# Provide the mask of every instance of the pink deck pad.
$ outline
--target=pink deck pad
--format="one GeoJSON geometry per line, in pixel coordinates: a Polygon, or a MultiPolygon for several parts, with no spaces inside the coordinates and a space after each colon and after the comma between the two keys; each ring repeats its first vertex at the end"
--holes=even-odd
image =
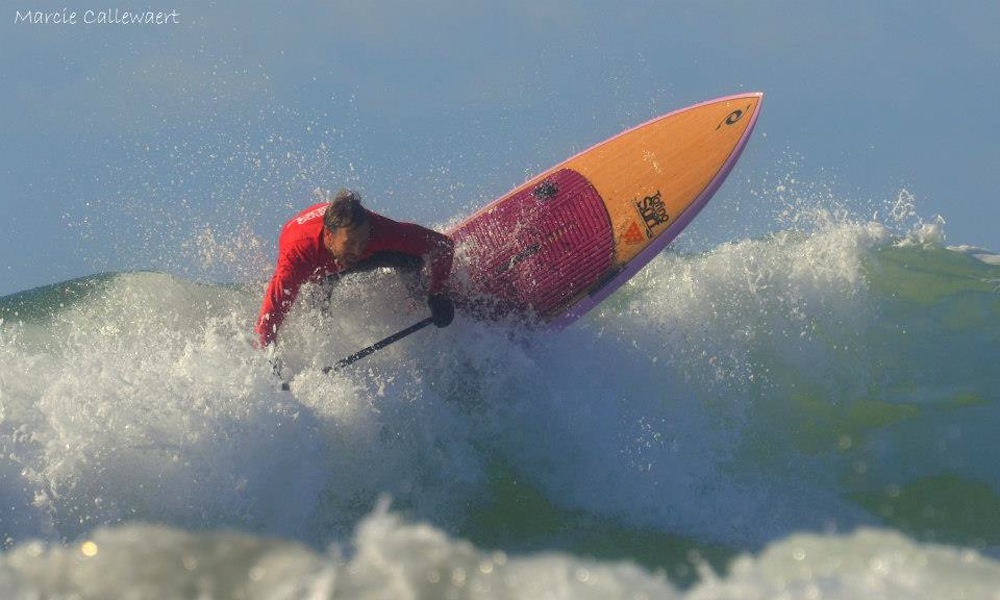
{"type": "Polygon", "coordinates": [[[613,263],[614,244],[609,216],[597,190],[580,173],[562,168],[532,188],[516,192],[494,202],[490,210],[483,211],[459,226],[450,234],[469,259],[469,288],[460,291],[460,302],[483,316],[496,318],[512,313],[525,313],[548,319],[558,315],[583,292],[588,290],[607,274],[613,263]]]}

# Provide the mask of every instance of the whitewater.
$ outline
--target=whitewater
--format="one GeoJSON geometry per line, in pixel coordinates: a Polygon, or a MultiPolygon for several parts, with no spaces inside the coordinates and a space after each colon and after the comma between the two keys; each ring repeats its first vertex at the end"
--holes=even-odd
{"type": "Polygon", "coordinates": [[[992,456],[1000,414],[1000,255],[985,249],[945,245],[941,222],[917,223],[900,230],[892,214],[866,219],[821,212],[794,216],[810,223],[692,253],[667,249],[606,302],[563,332],[543,334],[514,323],[478,323],[461,314],[448,329],[422,331],[341,371],[325,376],[320,368],[426,316],[395,273],[384,271],[348,277],[332,290],[308,289],[288,319],[283,364],[293,376],[290,391],[280,391],[267,354],[253,349],[253,330],[264,282],[211,283],[158,272],[106,273],[0,297],[0,598],[826,598],[1000,598],[1000,465],[992,456]]]}

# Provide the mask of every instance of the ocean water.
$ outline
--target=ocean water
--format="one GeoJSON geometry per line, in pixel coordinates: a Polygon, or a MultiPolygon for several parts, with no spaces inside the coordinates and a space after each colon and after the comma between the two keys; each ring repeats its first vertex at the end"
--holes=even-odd
{"type": "Polygon", "coordinates": [[[545,335],[516,324],[480,324],[460,315],[449,329],[425,329],[345,370],[324,376],[319,368],[425,316],[390,271],[349,277],[331,291],[311,289],[287,322],[284,368],[293,377],[290,391],[280,391],[266,354],[252,349],[252,330],[264,283],[212,284],[152,271],[108,273],[0,297],[0,598],[929,598],[1000,598],[1000,464],[993,455],[1000,418],[1000,254],[945,244],[940,223],[920,223],[901,232],[892,220],[812,215],[810,225],[695,252],[665,251],[609,300],[565,331],[545,335]]]}

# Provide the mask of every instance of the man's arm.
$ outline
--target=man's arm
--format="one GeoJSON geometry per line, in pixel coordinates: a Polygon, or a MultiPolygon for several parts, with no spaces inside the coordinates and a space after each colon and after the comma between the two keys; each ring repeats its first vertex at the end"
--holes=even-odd
{"type": "Polygon", "coordinates": [[[454,317],[454,306],[449,294],[448,283],[452,269],[454,250],[454,243],[450,238],[442,234],[426,228],[414,225],[408,225],[409,231],[401,236],[403,240],[414,244],[410,251],[415,254],[421,254],[430,268],[430,282],[428,288],[428,304],[431,310],[434,324],[438,327],[445,327],[451,324],[454,317]]]}
{"type": "Polygon", "coordinates": [[[448,283],[453,265],[454,247],[453,241],[448,237],[432,230],[426,229],[426,244],[430,248],[427,254],[427,260],[430,266],[431,275],[428,292],[429,295],[437,295],[447,293],[448,283]]]}
{"type": "Polygon", "coordinates": [[[280,327],[292,306],[300,288],[310,275],[308,269],[302,266],[301,261],[297,261],[292,257],[282,254],[279,258],[274,273],[265,293],[261,310],[255,330],[258,335],[259,347],[264,348],[275,341],[280,327]]]}
{"type": "Polygon", "coordinates": [[[377,228],[373,229],[373,235],[377,236],[377,244],[381,249],[394,251],[413,256],[421,257],[429,268],[430,278],[428,289],[429,296],[448,293],[448,282],[452,269],[454,249],[454,243],[448,236],[416,224],[396,222],[383,217],[375,216],[379,220],[377,228]]]}

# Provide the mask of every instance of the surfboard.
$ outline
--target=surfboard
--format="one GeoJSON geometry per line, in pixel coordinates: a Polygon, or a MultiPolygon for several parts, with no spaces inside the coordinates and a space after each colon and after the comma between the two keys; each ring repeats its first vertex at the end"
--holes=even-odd
{"type": "Polygon", "coordinates": [[[607,139],[532,178],[470,216],[447,232],[456,243],[457,257],[467,265],[456,283],[458,305],[483,317],[496,318],[514,314],[527,315],[557,329],[571,324],[614,292],[648,263],[694,219],[722,184],[740,156],[757,121],[763,97],[762,93],[746,93],[712,100],[666,114],[607,139]]]}

